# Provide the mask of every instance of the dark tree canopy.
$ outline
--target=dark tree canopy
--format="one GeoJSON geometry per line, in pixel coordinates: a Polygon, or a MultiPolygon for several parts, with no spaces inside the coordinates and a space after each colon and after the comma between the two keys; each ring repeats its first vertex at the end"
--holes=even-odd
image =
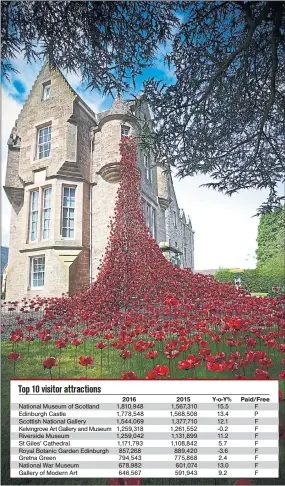
{"type": "Polygon", "coordinates": [[[215,182],[208,186],[230,195],[243,188],[269,189],[269,200],[258,209],[260,213],[280,206],[281,197],[277,194],[277,182],[284,181],[285,165],[285,2],[227,2],[185,2],[182,6],[184,17],[180,27],[173,40],[173,50],[167,58],[175,67],[176,81],[170,86],[163,86],[154,79],[145,84],[146,92],[151,104],[158,129],[154,143],[161,161],[177,166],[180,177],[199,173],[211,175],[215,182]]]}
{"type": "Polygon", "coordinates": [[[153,78],[145,83],[145,92],[154,116],[155,136],[146,140],[154,149],[157,159],[167,167],[171,165],[177,167],[179,176],[208,174],[216,181],[209,186],[230,195],[244,188],[269,189],[269,199],[258,209],[261,213],[279,207],[282,198],[277,193],[277,184],[285,178],[285,2],[239,2],[235,1],[215,2],[158,2],[146,1],[114,2],[26,1],[10,2],[2,1],[2,73],[8,75],[14,57],[22,51],[29,61],[40,55],[48,57],[51,63],[70,71],[79,71],[91,87],[102,89],[105,93],[130,91],[130,82],[159,56],[157,49],[161,42],[171,39],[172,49],[164,58],[174,68],[175,76],[171,84],[163,85],[153,78]]]}
{"type": "Polygon", "coordinates": [[[88,82],[91,87],[101,89],[107,94],[113,90],[126,91],[137,74],[141,74],[142,68],[150,64],[154,56],[157,45],[171,37],[171,31],[177,23],[177,19],[172,11],[171,3],[138,1],[133,2],[92,1],[1,1],[2,30],[2,73],[8,75],[13,65],[11,60],[22,51],[29,62],[44,56],[57,67],[71,71],[81,71],[83,80],[88,82]]]}

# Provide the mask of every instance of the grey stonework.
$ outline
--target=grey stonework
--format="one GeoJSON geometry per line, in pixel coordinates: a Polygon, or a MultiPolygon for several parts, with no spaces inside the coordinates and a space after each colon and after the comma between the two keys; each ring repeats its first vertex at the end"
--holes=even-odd
{"type": "MultiPolygon", "coordinates": [[[[58,69],[50,69],[46,63],[39,74],[12,130],[8,143],[8,154],[6,179],[4,188],[11,205],[10,244],[6,299],[17,300],[25,296],[29,298],[39,295],[50,297],[72,292],[84,287],[96,279],[110,232],[109,223],[113,215],[120,174],[120,154],[121,126],[129,127],[131,135],[139,136],[140,119],[151,124],[151,117],[147,106],[144,102],[135,111],[133,102],[125,101],[119,96],[115,99],[110,109],[96,115],[71,87],[58,69]],[[68,240],[62,236],[62,200],[65,186],[75,188],[75,206],[74,237],[68,240]],[[43,288],[33,288],[31,284],[31,261],[36,256],[45,256],[45,275],[43,288]],[[51,126],[51,151],[49,157],[39,159],[37,153],[38,130],[46,126],[51,126]],[[43,196],[46,187],[51,187],[50,237],[44,241],[42,232],[43,196]],[[30,241],[30,211],[31,191],[39,191],[38,220],[37,241],[30,241]],[[51,93],[49,99],[43,100],[43,83],[51,81],[51,93]]],[[[146,176],[143,153],[140,149],[138,163],[141,174],[141,185],[142,199],[155,209],[155,237],[166,257],[183,267],[194,269],[194,243],[191,222],[178,207],[171,177],[149,157],[151,168],[151,182],[146,176]],[[176,228],[174,222],[174,210],[177,222],[176,228]]]]}

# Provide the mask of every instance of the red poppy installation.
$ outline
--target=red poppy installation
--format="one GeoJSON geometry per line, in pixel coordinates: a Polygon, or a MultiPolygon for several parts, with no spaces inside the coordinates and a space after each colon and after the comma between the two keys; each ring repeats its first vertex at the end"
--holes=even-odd
{"type": "MultiPolygon", "coordinates": [[[[109,364],[110,347],[118,350],[118,360],[124,364],[122,379],[135,379],[140,376],[149,379],[165,379],[176,376],[195,379],[202,365],[205,376],[219,376],[232,374],[236,379],[267,379],[272,376],[285,380],[285,321],[284,296],[255,298],[244,290],[229,283],[220,283],[211,276],[195,274],[189,269],[180,269],[165,259],[159,247],[145,224],[141,200],[141,177],[138,165],[138,142],[130,137],[123,137],[121,144],[121,179],[116,202],[114,218],[110,220],[110,237],[99,271],[96,282],[87,290],[68,297],[45,299],[40,297],[29,302],[25,298],[21,308],[23,318],[17,316],[17,327],[11,332],[12,352],[18,352],[25,335],[23,329],[28,331],[28,341],[33,340],[35,332],[42,343],[43,354],[47,353],[49,344],[55,342],[60,354],[65,355],[65,348],[74,347],[74,362],[77,363],[77,347],[81,346],[87,355],[87,342],[92,342],[93,362],[96,353],[100,352],[101,377],[103,357],[106,353],[109,364]],[[30,312],[41,314],[39,321],[30,326],[30,312]]],[[[8,312],[12,313],[19,303],[9,303],[8,312]]]]}

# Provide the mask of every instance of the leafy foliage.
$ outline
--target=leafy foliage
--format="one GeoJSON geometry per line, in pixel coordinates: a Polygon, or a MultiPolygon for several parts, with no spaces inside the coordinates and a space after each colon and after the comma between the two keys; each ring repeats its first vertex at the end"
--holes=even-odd
{"type": "Polygon", "coordinates": [[[234,273],[229,270],[230,269],[225,269],[221,268],[214,274],[215,279],[221,282],[229,282],[234,283],[235,281],[234,273]]]}
{"type": "MultiPolygon", "coordinates": [[[[250,269],[245,269],[241,274],[241,287],[253,293],[263,292],[266,293],[271,292],[274,286],[280,287],[280,292],[284,292],[285,284],[285,268],[280,256],[270,259],[262,268],[250,269]]],[[[221,282],[230,282],[234,283],[234,273],[227,269],[219,269],[215,274],[215,279],[221,282]]],[[[276,295],[275,291],[272,295],[276,295]]]]}
{"type": "MultiPolygon", "coordinates": [[[[280,209],[271,213],[266,213],[261,216],[259,224],[257,241],[258,245],[257,254],[258,267],[268,266],[268,260],[273,259],[279,256],[279,265],[285,265],[285,206],[282,206],[280,209]]],[[[274,265],[274,259],[271,264],[274,265]]]]}
{"type": "Polygon", "coordinates": [[[166,58],[174,66],[176,79],[169,87],[153,79],[144,84],[153,112],[157,130],[152,142],[160,161],[176,166],[180,177],[201,173],[210,175],[216,181],[206,185],[230,196],[241,189],[269,189],[269,199],[259,209],[258,214],[278,207],[284,197],[278,195],[277,182],[284,181],[285,165],[284,141],[285,73],[284,67],[285,55],[284,43],[285,13],[285,2],[186,2],[182,4],[183,20],[174,37],[172,51],[166,58]]]}
{"type": "Polygon", "coordinates": [[[189,2],[185,1],[171,2],[139,1],[134,2],[2,1],[2,69],[5,76],[13,68],[11,60],[22,51],[29,62],[44,54],[54,64],[69,71],[80,71],[90,87],[102,89],[106,93],[127,91],[145,66],[149,66],[163,55],[157,49],[168,40],[170,48],[164,56],[164,61],[174,68],[174,81],[167,85],[152,79],[145,82],[145,92],[154,116],[155,134],[143,133],[147,145],[154,150],[157,160],[168,168],[176,165],[180,177],[198,174],[208,174],[215,181],[206,185],[230,196],[241,189],[269,189],[268,200],[258,209],[258,214],[277,209],[284,196],[278,195],[278,183],[284,182],[285,166],[284,142],[285,76],[285,2],[258,1],[254,2],[189,2]]]}
{"type": "Polygon", "coordinates": [[[69,71],[81,71],[84,80],[94,88],[102,88],[106,94],[115,89],[120,92],[129,88],[130,82],[136,75],[141,74],[142,67],[151,64],[157,45],[168,38],[177,21],[168,2],[139,2],[67,1],[5,1],[1,2],[2,28],[2,71],[7,76],[12,66],[11,60],[22,51],[29,62],[44,55],[54,64],[69,71]]]}

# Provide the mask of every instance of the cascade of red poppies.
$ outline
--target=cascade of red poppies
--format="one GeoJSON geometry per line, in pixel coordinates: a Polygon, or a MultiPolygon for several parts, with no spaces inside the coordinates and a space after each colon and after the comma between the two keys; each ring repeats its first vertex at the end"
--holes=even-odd
{"type": "MultiPolygon", "coordinates": [[[[203,322],[218,326],[225,322],[222,316],[227,316],[227,320],[237,316],[261,316],[267,313],[268,301],[251,298],[249,293],[241,289],[236,289],[234,285],[217,282],[213,277],[192,273],[190,269],[180,269],[165,259],[158,245],[151,235],[145,223],[141,200],[140,183],[140,175],[137,158],[137,141],[129,137],[124,137],[121,143],[121,179],[116,202],[114,217],[110,224],[111,228],[109,240],[96,282],[86,291],[73,295],[72,298],[50,299],[45,317],[49,319],[62,319],[62,323],[85,323],[87,327],[95,325],[100,331],[100,325],[111,329],[119,325],[123,330],[130,320],[136,320],[147,326],[157,323],[163,316],[168,316],[169,320],[178,318],[182,329],[185,325],[189,329],[203,322]]],[[[280,303],[276,302],[276,312],[280,311],[280,303]]],[[[272,300],[272,316],[274,312],[274,300],[272,300]]]]}

